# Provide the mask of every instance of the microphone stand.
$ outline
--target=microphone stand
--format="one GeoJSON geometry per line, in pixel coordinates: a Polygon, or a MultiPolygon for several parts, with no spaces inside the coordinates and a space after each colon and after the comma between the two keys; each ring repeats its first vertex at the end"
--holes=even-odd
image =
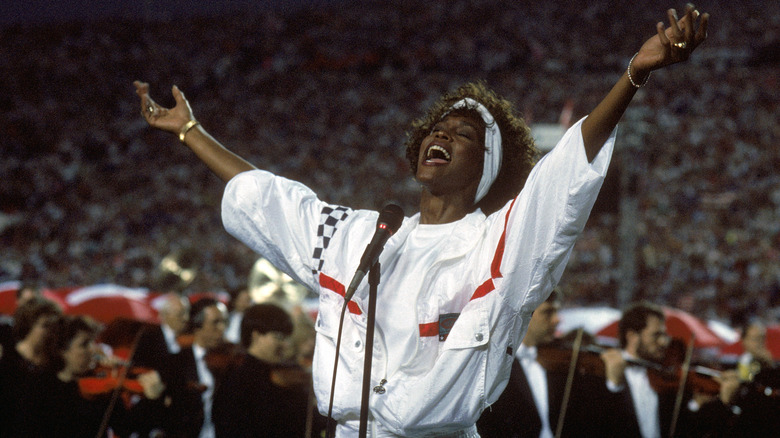
{"type": "Polygon", "coordinates": [[[367,426],[369,410],[369,400],[371,381],[371,374],[373,354],[377,292],[380,276],[381,265],[378,261],[369,269],[369,302],[367,316],[363,378],[361,408],[360,414],[359,437],[364,438],[367,436],[367,426]]]}

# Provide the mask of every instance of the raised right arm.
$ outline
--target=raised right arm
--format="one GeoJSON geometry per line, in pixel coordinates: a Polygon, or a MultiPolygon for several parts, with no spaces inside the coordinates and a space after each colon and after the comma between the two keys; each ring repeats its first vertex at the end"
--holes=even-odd
{"type": "Polygon", "coordinates": [[[171,90],[176,103],[173,108],[165,108],[156,103],[149,95],[149,84],[135,80],[136,93],[140,96],[141,111],[143,116],[150,126],[179,135],[183,143],[187,146],[220,178],[226,182],[241,172],[257,169],[256,167],[226,148],[206,131],[199,123],[195,123],[195,119],[190,106],[183,93],[174,85],[171,90]]]}

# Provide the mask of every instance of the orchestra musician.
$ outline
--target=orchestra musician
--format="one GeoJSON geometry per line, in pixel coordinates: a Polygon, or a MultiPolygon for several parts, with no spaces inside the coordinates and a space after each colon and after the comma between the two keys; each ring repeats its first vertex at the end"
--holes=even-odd
{"type": "Polygon", "coordinates": [[[240,341],[245,350],[230,366],[214,394],[213,415],[217,438],[269,438],[285,436],[304,437],[308,410],[310,375],[298,366],[284,363],[293,329],[293,322],[288,312],[273,303],[253,304],[243,312],[240,341]],[[282,373],[296,373],[299,381],[287,382],[280,379],[282,373]]]}
{"type": "Polygon", "coordinates": [[[686,357],[688,367],[683,366],[684,345],[680,340],[671,338],[667,333],[665,316],[662,308],[647,302],[639,302],[628,307],[623,313],[618,326],[620,349],[608,349],[599,354],[605,365],[606,391],[596,391],[593,405],[595,411],[591,416],[598,418],[600,436],[655,438],[675,436],[708,436],[714,428],[714,420],[703,413],[710,411],[711,404],[723,400],[727,403],[733,397],[737,382],[735,373],[690,366],[690,357],[686,357]],[[684,372],[685,368],[702,370],[684,372]]]}
{"type": "Polygon", "coordinates": [[[65,315],[54,320],[45,340],[43,370],[40,380],[26,382],[26,389],[30,395],[25,401],[24,409],[29,411],[29,415],[18,419],[23,422],[17,430],[18,436],[74,437],[121,436],[130,436],[135,433],[145,437],[162,422],[162,395],[165,389],[157,372],[153,370],[145,370],[130,381],[127,377],[128,370],[118,371],[121,378],[107,377],[98,391],[89,390],[95,385],[85,385],[84,381],[96,383],[94,376],[100,351],[96,341],[100,326],[88,317],[65,315]]]}
{"type": "Polygon", "coordinates": [[[61,309],[56,303],[42,297],[34,297],[17,307],[13,317],[13,324],[10,328],[11,338],[0,357],[0,428],[0,436],[4,437],[23,436],[25,427],[29,422],[30,410],[25,408],[27,401],[31,396],[31,392],[27,390],[26,384],[39,381],[44,360],[44,343],[53,323],[61,314],[61,309]]]}
{"type": "Polygon", "coordinates": [[[134,358],[134,363],[139,366],[149,367],[158,370],[161,374],[164,381],[170,380],[175,371],[169,369],[173,356],[183,348],[180,344],[181,338],[185,331],[189,320],[190,304],[187,298],[176,292],[167,292],[163,298],[158,313],[160,320],[160,325],[145,327],[139,339],[134,358]]]}
{"type": "Polygon", "coordinates": [[[737,361],[737,369],[740,380],[747,382],[753,381],[756,376],[763,371],[771,370],[778,367],[773,358],[766,344],[767,338],[767,328],[763,321],[756,319],[750,319],[744,326],[741,332],[741,339],[744,351],[737,361]]]}
{"type": "Polygon", "coordinates": [[[189,323],[193,342],[175,355],[171,362],[172,369],[177,371],[171,376],[170,387],[172,400],[170,417],[165,429],[170,437],[193,438],[213,438],[215,434],[211,414],[212,398],[217,376],[207,364],[206,357],[208,352],[221,347],[225,344],[224,335],[227,324],[227,307],[221,302],[212,298],[202,298],[191,305],[189,323]]]}
{"type": "Polygon", "coordinates": [[[780,369],[774,361],[766,345],[766,325],[758,319],[751,319],[745,323],[741,333],[743,346],[745,351],[738,360],[736,369],[724,371],[719,378],[722,386],[719,397],[708,400],[696,408],[695,431],[691,436],[713,438],[754,437],[775,436],[780,429],[780,369]]]}

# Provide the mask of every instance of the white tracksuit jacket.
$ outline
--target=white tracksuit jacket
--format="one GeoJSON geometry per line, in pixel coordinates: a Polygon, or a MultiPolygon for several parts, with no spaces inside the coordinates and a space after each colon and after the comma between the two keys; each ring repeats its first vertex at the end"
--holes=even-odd
{"type": "MultiPolygon", "coordinates": [[[[370,392],[370,436],[475,436],[473,426],[484,408],[496,401],[507,382],[515,349],[523,338],[533,310],[545,300],[561,276],[577,236],[581,233],[605,176],[614,145],[615,131],[592,163],[587,163],[579,121],[534,168],[520,194],[489,217],[478,210],[449,225],[419,225],[419,213],[404,220],[400,229],[389,239],[380,258],[381,278],[378,290],[377,317],[371,386],[383,384],[384,393],[370,392]]],[[[338,325],[344,292],[356,270],[365,247],[374,234],[378,212],[328,205],[303,185],[261,170],[241,173],[227,184],[222,205],[222,219],[227,230],[287,274],[320,295],[314,366],[314,384],[320,412],[327,414],[338,325]]],[[[333,413],[339,423],[336,436],[357,436],[361,399],[368,289],[367,278],[350,301],[343,331],[333,413]]]]}

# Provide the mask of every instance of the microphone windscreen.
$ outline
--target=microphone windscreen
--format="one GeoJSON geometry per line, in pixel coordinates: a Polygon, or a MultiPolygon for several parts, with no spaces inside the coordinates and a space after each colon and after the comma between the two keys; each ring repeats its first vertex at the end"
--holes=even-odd
{"type": "Polygon", "coordinates": [[[400,227],[404,218],[404,214],[402,209],[400,206],[393,204],[387,204],[382,210],[379,215],[377,223],[379,227],[381,224],[385,224],[390,234],[394,234],[400,227]]]}

